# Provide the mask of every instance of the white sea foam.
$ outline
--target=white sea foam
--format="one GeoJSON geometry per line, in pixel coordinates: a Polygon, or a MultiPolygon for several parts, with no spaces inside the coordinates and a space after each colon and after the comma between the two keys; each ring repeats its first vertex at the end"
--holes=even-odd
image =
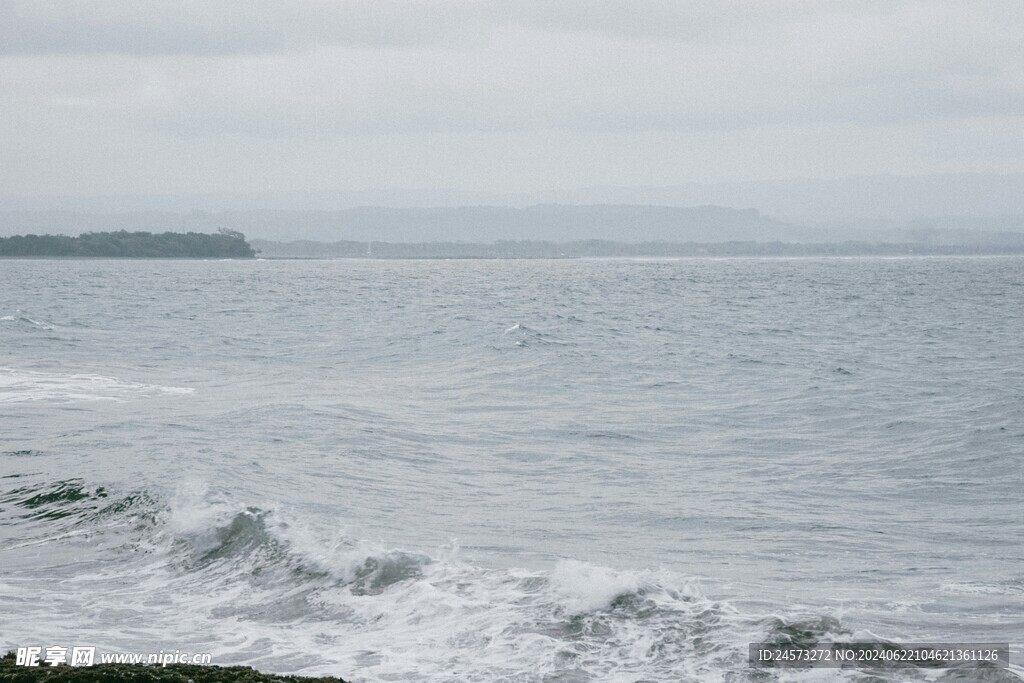
{"type": "MultiPolygon", "coordinates": [[[[428,556],[349,537],[321,518],[278,506],[252,507],[197,479],[185,480],[160,509],[158,526],[137,532],[146,538],[145,551],[121,555],[121,562],[91,565],[60,585],[68,610],[56,616],[42,597],[50,589],[44,584],[19,593],[25,638],[71,639],[102,625],[104,647],[110,650],[143,650],[148,642],[173,642],[176,648],[212,652],[217,664],[245,663],[264,670],[314,675],[339,675],[360,682],[438,680],[480,683],[500,680],[632,682],[642,680],[694,682],[742,680],[733,674],[747,671],[746,645],[765,636],[765,620],[704,596],[689,579],[671,571],[618,570],[573,560],[560,560],[549,571],[481,567],[460,559],[454,546],[428,556]]],[[[806,680],[801,672],[780,672],[779,681],[806,680]]],[[[834,671],[835,681],[850,678],[834,671]]]]}
{"type": "Polygon", "coordinates": [[[1007,584],[1001,585],[978,583],[951,583],[940,586],[941,591],[951,593],[988,595],[1019,595],[1024,594],[1024,587],[1020,586],[1007,584]]]}
{"type": "Polygon", "coordinates": [[[211,493],[208,484],[201,480],[188,478],[179,483],[167,509],[165,517],[166,527],[171,534],[179,537],[206,534],[227,522],[238,510],[224,498],[211,493]]]}
{"type": "MultiPolygon", "coordinates": [[[[585,672],[603,681],[666,680],[666,676],[691,672],[694,678],[713,669],[708,656],[695,654],[683,636],[686,629],[711,627],[721,631],[720,649],[710,657],[740,657],[743,639],[733,626],[743,621],[728,609],[705,598],[684,578],[675,574],[612,569],[573,560],[560,561],[549,571],[485,568],[462,561],[453,545],[429,556],[352,538],[294,510],[273,509],[260,516],[270,543],[285,555],[249,551],[253,566],[239,566],[239,570],[269,577],[274,568],[259,563],[270,561],[314,571],[305,588],[293,583],[270,592],[252,587],[239,591],[237,577],[225,581],[226,593],[200,602],[198,618],[205,621],[209,614],[234,614],[244,644],[261,640],[269,646],[270,668],[288,670],[295,652],[317,653],[319,661],[299,669],[306,674],[344,673],[361,681],[416,680],[491,681],[529,671],[539,679],[585,672]],[[272,638],[260,621],[288,619],[289,629],[272,638]],[[615,603],[618,596],[632,597],[637,603],[615,603]],[[712,624],[720,620],[728,624],[723,630],[712,624]]],[[[202,492],[192,490],[172,504],[207,511],[186,519],[225,519],[222,504],[188,498],[202,492]]],[[[223,643],[225,660],[244,658],[244,647],[223,643]]]]}
{"type": "Polygon", "coordinates": [[[48,323],[34,319],[25,314],[25,312],[19,309],[14,315],[8,315],[0,316],[0,322],[17,322],[24,323],[43,330],[54,330],[53,326],[48,323]]]}
{"type": "Polygon", "coordinates": [[[551,581],[555,592],[562,603],[571,614],[579,614],[608,607],[615,598],[621,595],[635,593],[640,587],[637,575],[632,572],[620,572],[574,560],[563,560],[558,562],[551,573],[551,581]]]}
{"type": "Polygon", "coordinates": [[[142,397],[172,394],[188,394],[194,392],[192,388],[166,386],[138,383],[111,377],[89,374],[65,374],[36,372],[0,367],[0,403],[42,402],[57,403],[104,401],[120,402],[142,397]]]}

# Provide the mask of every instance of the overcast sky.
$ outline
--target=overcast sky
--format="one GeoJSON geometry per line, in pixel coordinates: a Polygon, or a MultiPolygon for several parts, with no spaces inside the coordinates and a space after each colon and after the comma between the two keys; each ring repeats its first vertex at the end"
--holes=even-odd
{"type": "Polygon", "coordinates": [[[484,2],[210,0],[0,0],[0,196],[359,190],[377,188],[450,188],[496,192],[541,191],[600,185],[655,185],[800,177],[831,178],[853,175],[1024,171],[1024,1],[860,0],[850,2],[523,0],[484,2]]]}

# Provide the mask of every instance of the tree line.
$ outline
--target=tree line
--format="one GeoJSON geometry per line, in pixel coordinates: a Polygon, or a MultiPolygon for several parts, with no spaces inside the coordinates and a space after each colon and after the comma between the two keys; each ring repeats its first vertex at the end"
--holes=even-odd
{"type": "Polygon", "coordinates": [[[19,235],[0,239],[0,257],[96,257],[119,258],[252,258],[257,254],[241,232],[221,229],[217,234],[164,232],[160,233],[119,231],[115,232],[89,232],[76,237],[61,235],[19,235]]]}

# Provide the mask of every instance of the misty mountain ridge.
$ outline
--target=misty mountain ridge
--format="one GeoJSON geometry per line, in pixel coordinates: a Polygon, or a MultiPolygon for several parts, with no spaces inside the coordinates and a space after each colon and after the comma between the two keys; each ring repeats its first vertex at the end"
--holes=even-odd
{"type": "Polygon", "coordinates": [[[327,243],[343,241],[396,243],[530,241],[569,242],[585,240],[603,240],[631,243],[655,242],[710,243],[737,241],[801,243],[831,243],[849,241],[998,246],[1017,243],[1024,226],[1024,215],[980,217],[953,216],[902,222],[894,220],[830,221],[815,225],[803,225],[776,220],[755,209],[735,209],[717,206],[682,207],[620,204],[572,205],[545,204],[522,208],[499,206],[431,207],[410,208],[362,207],[333,211],[311,210],[282,210],[92,213],[57,211],[0,211],[0,235],[29,234],[55,234],[76,235],[89,232],[128,231],[216,232],[220,228],[236,230],[252,238],[284,242],[301,240],[327,243]]]}
{"type": "Polygon", "coordinates": [[[690,183],[668,186],[603,186],[533,192],[486,192],[451,189],[402,189],[315,191],[215,192],[198,194],[76,197],[0,197],[0,211],[51,211],[98,214],[165,212],[172,213],[243,211],[333,211],[372,206],[389,208],[495,206],[522,208],[546,204],[589,205],[616,204],[692,207],[709,205],[738,208],[753,208],[784,222],[805,224],[888,222],[888,227],[919,219],[934,219],[948,216],[983,217],[1024,214],[1024,173],[959,173],[913,176],[876,175],[826,179],[798,178],[736,182],[690,183]]]}
{"type": "Polygon", "coordinates": [[[752,209],[741,210],[710,206],[692,208],[630,205],[595,205],[589,206],[543,205],[524,208],[484,206],[412,208],[360,207],[336,211],[288,211],[280,210],[171,213],[167,212],[143,212],[112,214],[94,214],[63,212],[9,212],[0,214],[0,229],[10,234],[83,232],[121,230],[214,232],[218,227],[240,231],[251,237],[273,240],[354,241],[379,241],[403,243],[515,240],[539,240],[562,241],[601,239],[631,242],[656,241],[721,241],[736,240],[777,241],[802,240],[806,230],[773,220],[752,209]]]}

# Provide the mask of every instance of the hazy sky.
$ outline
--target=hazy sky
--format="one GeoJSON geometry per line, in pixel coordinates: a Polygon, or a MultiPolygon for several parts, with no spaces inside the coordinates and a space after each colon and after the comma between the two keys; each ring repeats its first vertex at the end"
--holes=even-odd
{"type": "Polygon", "coordinates": [[[941,1],[858,0],[854,2],[519,0],[484,2],[210,0],[0,0],[0,196],[350,190],[402,187],[514,192],[602,185],[654,185],[795,177],[830,178],[864,173],[1024,172],[1024,4],[1021,0],[941,1]]]}

